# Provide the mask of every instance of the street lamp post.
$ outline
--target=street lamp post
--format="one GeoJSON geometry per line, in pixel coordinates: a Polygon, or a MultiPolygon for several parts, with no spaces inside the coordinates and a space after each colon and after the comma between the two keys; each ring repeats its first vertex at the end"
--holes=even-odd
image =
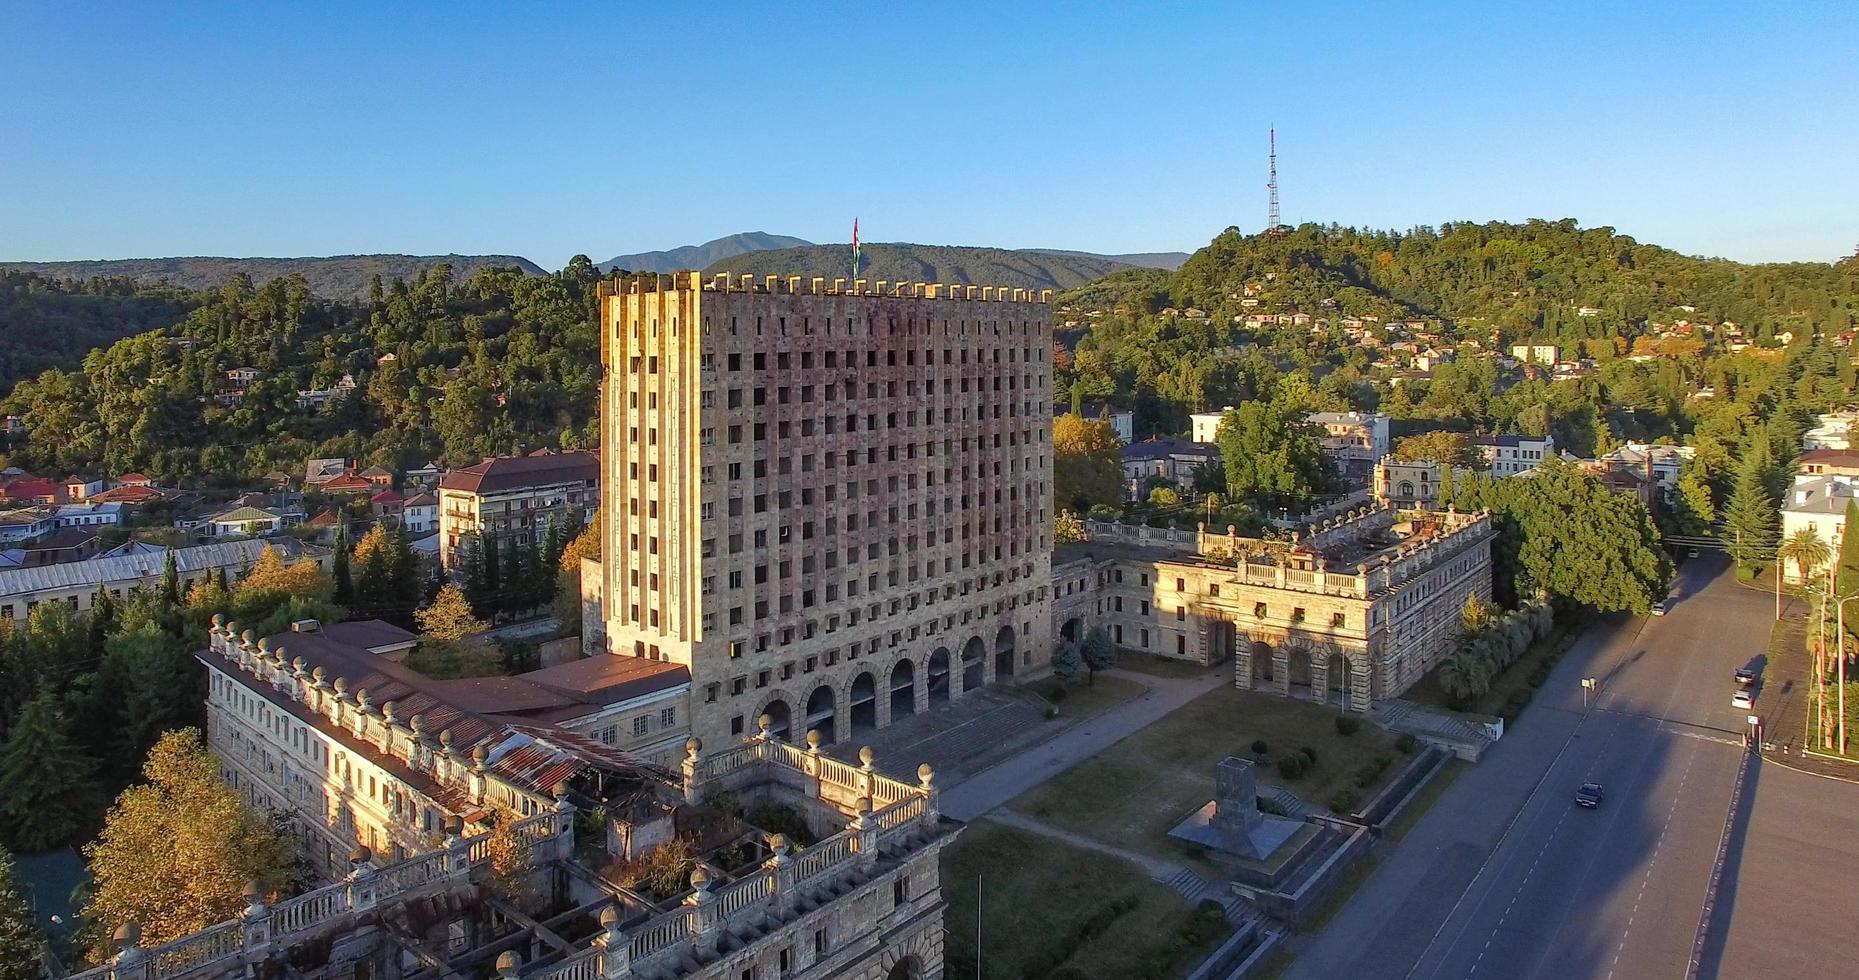
{"type": "Polygon", "coordinates": [[[1846,603],[1859,598],[1859,594],[1838,600],[1838,633],[1836,637],[1837,665],[1836,670],[1837,718],[1836,716],[1837,747],[1840,754],[1844,755],[1846,751],[1846,715],[1844,702],[1845,672],[1846,656],[1844,652],[1844,610],[1846,603]]]}

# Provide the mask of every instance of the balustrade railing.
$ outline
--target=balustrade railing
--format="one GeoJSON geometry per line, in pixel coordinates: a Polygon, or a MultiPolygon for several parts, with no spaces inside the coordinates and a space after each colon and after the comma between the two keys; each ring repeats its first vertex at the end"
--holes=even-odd
{"type": "Polygon", "coordinates": [[[348,888],[345,882],[312,891],[285,901],[272,908],[271,927],[274,934],[290,934],[310,927],[347,910],[348,906],[348,888]]]}
{"type": "Polygon", "coordinates": [[[847,831],[821,841],[812,847],[802,851],[794,860],[794,879],[797,883],[807,881],[853,858],[852,843],[854,832],[847,831]]]}
{"type": "Polygon", "coordinates": [[[630,938],[629,944],[631,957],[636,960],[655,954],[692,936],[691,913],[690,909],[680,908],[654,918],[638,929],[630,938]]]}
{"type": "Polygon", "coordinates": [[[880,830],[885,832],[917,823],[921,820],[926,806],[926,798],[920,795],[913,795],[873,813],[879,824],[880,830]]]}
{"type": "Polygon", "coordinates": [[[861,770],[844,762],[822,755],[820,761],[819,778],[823,781],[854,788],[858,787],[861,770]]]}
{"type": "Polygon", "coordinates": [[[523,980],[598,980],[602,976],[601,963],[601,949],[591,945],[590,947],[551,966],[528,976],[523,980]]]}
{"type": "Polygon", "coordinates": [[[242,924],[236,920],[217,925],[148,951],[145,963],[150,976],[165,977],[188,971],[240,953],[244,947],[244,933],[242,924]]]}
{"type": "Polygon", "coordinates": [[[762,903],[766,900],[773,884],[773,875],[765,870],[739,881],[720,893],[716,899],[720,914],[726,918],[748,907],[762,903]]]}
{"type": "MultiPolygon", "coordinates": [[[[72,980],[173,980],[245,951],[245,922],[237,918],[145,951],[128,966],[107,965],[73,975],[72,980]]],[[[283,901],[268,910],[268,934],[273,943],[317,926],[352,909],[351,883],[343,880],[283,901]]],[[[376,871],[373,893],[377,902],[445,880],[452,872],[449,850],[424,853],[376,871]]],[[[553,835],[553,813],[542,813],[511,825],[522,846],[529,848],[553,835]]],[[[489,860],[488,833],[465,841],[469,865],[478,866],[489,860]]]]}

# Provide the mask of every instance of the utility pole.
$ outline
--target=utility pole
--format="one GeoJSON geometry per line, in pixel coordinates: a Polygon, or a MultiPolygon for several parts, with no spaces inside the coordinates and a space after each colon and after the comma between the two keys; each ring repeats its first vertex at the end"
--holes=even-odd
{"type": "Polygon", "coordinates": [[[1275,127],[1269,130],[1268,182],[1267,186],[1269,194],[1268,217],[1266,234],[1279,234],[1280,220],[1280,213],[1276,167],[1275,140],[1275,127]]]}

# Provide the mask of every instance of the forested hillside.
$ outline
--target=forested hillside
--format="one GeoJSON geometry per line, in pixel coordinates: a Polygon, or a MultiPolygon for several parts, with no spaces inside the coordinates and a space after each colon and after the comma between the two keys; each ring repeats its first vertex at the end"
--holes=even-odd
{"type": "Polygon", "coordinates": [[[683,270],[702,269],[724,259],[750,252],[812,245],[804,239],[761,232],[745,232],[712,240],[700,245],[683,246],[667,250],[618,255],[598,265],[602,271],[622,270],[633,272],[668,273],[683,270]]]}
{"type": "MultiPolygon", "coordinates": [[[[408,283],[395,279],[371,284],[358,304],[319,299],[299,275],[256,286],[240,275],[214,292],[178,294],[163,323],[150,312],[156,298],[133,294],[114,308],[123,314],[100,329],[155,328],[89,354],[77,369],[50,371],[19,384],[5,400],[5,412],[23,417],[28,435],[13,447],[12,462],[49,473],[146,471],[161,481],[247,481],[275,468],[296,470],[306,457],[345,456],[402,468],[435,459],[468,464],[488,454],[593,444],[599,371],[593,264],[579,256],[561,274],[530,275],[517,268],[484,268],[462,281],[443,263],[408,283]],[[359,387],[321,412],[299,407],[298,391],[333,387],[348,373],[359,387]],[[232,402],[228,370],[255,367],[263,375],[232,402]]],[[[7,337],[38,332],[43,321],[29,316],[3,324],[7,337]]],[[[28,276],[29,291],[53,296],[56,288],[28,276]]],[[[64,301],[90,303],[81,294],[64,301]]]]}
{"type": "Polygon", "coordinates": [[[55,280],[29,273],[0,271],[0,392],[10,389],[16,382],[50,368],[70,367],[92,349],[107,346],[124,337],[174,324],[203,300],[192,291],[161,285],[141,285],[128,278],[97,278],[72,282],[55,280]]]}
{"type": "Polygon", "coordinates": [[[503,255],[452,255],[418,256],[397,254],[286,258],[183,257],[62,262],[0,262],[0,270],[31,272],[53,279],[126,278],[141,283],[164,283],[190,290],[214,290],[241,273],[259,287],[274,279],[301,276],[314,296],[336,299],[361,299],[373,277],[413,279],[441,263],[451,266],[454,276],[465,280],[484,268],[516,267],[529,274],[541,274],[543,270],[523,257],[503,255]]]}
{"type": "Polygon", "coordinates": [[[1441,317],[1452,321],[1465,333],[1497,326],[1509,337],[1560,340],[1618,336],[1635,331],[1645,320],[1684,317],[1711,324],[1727,319],[1760,331],[1847,330],[1859,314],[1859,271],[1854,262],[1753,265],[1687,256],[1601,228],[1581,229],[1571,220],[1521,223],[1454,223],[1402,233],[1306,224],[1278,235],[1243,235],[1229,228],[1177,269],[1162,285],[1132,276],[1114,299],[1151,312],[1168,306],[1206,309],[1219,323],[1243,312],[1243,286],[1255,283],[1267,308],[1319,313],[1328,298],[1342,314],[1441,317]]]}
{"type": "MultiPolygon", "coordinates": [[[[901,243],[862,244],[861,279],[987,285],[1059,290],[1073,288],[1130,266],[1098,255],[901,243]]],[[[725,259],[704,269],[706,275],[719,273],[836,278],[850,278],[851,248],[847,243],[752,252],[725,259]]]]}

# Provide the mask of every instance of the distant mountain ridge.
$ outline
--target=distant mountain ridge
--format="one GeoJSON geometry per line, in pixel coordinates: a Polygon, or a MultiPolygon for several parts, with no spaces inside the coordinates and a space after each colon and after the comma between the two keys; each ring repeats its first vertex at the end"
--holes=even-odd
{"type": "MultiPolygon", "coordinates": [[[[861,243],[861,279],[983,285],[1062,290],[1072,288],[1134,266],[1111,258],[1086,253],[895,243],[861,243]]],[[[703,269],[704,274],[769,275],[833,278],[850,278],[851,247],[849,243],[815,245],[745,253],[721,260],[703,269]]]]}
{"type": "Polygon", "coordinates": [[[371,254],[318,257],[183,257],[55,262],[0,262],[0,269],[33,272],[50,278],[83,280],[95,277],[128,277],[144,283],[167,282],[190,290],[217,290],[236,274],[245,273],[256,287],[275,279],[301,273],[314,294],[333,299],[352,299],[364,296],[374,274],[388,280],[398,277],[411,281],[422,272],[443,263],[452,265],[454,280],[463,281],[482,268],[515,266],[528,275],[542,275],[546,271],[523,257],[511,255],[443,255],[371,254]]]}
{"type": "Polygon", "coordinates": [[[683,270],[707,268],[717,262],[745,253],[813,245],[804,239],[758,231],[735,234],[697,245],[689,245],[667,250],[619,255],[599,264],[598,268],[604,272],[616,270],[665,273],[683,270]]]}

